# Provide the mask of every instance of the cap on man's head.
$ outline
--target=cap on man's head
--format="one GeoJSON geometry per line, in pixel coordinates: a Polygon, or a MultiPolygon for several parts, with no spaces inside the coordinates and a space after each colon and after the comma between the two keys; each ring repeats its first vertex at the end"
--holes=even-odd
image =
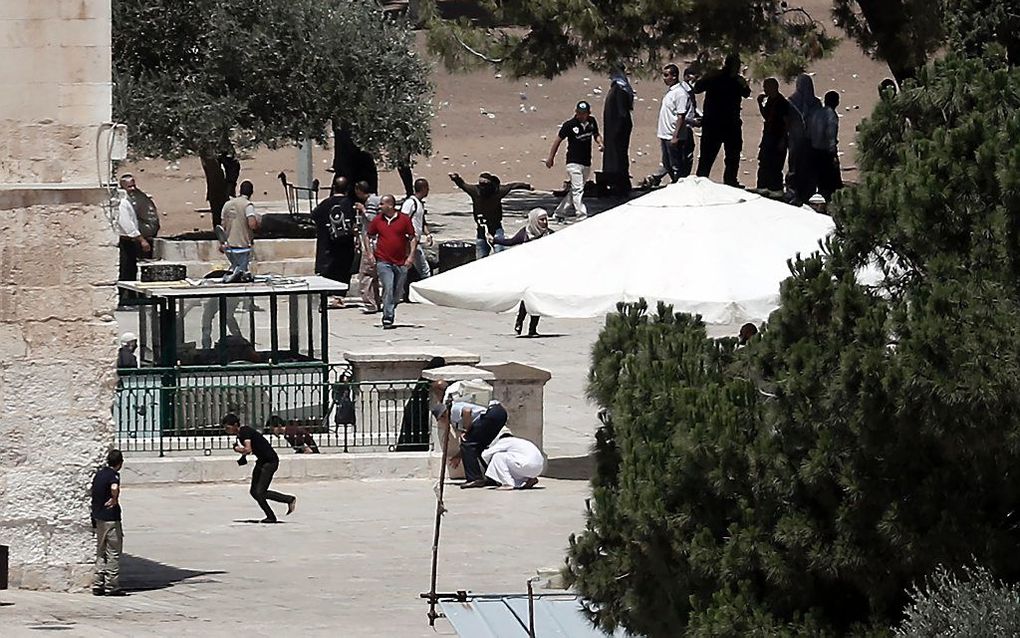
{"type": "Polygon", "coordinates": [[[124,332],[120,337],[120,345],[124,346],[129,344],[138,340],[137,336],[131,332],[124,332]]]}
{"type": "Polygon", "coordinates": [[[590,112],[591,108],[590,104],[586,101],[583,100],[578,102],[576,106],[576,110],[582,112],[590,112]]]}

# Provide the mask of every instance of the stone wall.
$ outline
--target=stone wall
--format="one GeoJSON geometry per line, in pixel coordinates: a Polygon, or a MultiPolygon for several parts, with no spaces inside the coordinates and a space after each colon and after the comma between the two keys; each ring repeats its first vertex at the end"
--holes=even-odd
{"type": "Polygon", "coordinates": [[[110,0],[1,0],[0,5],[0,183],[15,184],[57,183],[98,185],[97,140],[100,125],[111,118],[111,23],[110,0]]]}
{"type": "Polygon", "coordinates": [[[111,313],[116,297],[111,283],[116,279],[117,248],[105,211],[95,203],[106,196],[105,190],[66,190],[64,203],[55,203],[55,191],[20,191],[0,187],[0,435],[0,544],[9,545],[12,587],[65,590],[87,585],[95,552],[89,522],[88,495],[91,477],[114,439],[110,407],[115,380],[116,326],[111,313]],[[33,197],[48,203],[11,207],[33,197]]]}
{"type": "Polygon", "coordinates": [[[102,205],[110,195],[98,187],[105,177],[97,164],[97,133],[110,118],[110,0],[0,0],[0,543],[10,547],[11,586],[62,591],[87,585],[95,555],[89,521],[88,493],[92,475],[113,443],[111,401],[115,382],[116,326],[113,315],[118,256],[110,211],[102,205]]]}

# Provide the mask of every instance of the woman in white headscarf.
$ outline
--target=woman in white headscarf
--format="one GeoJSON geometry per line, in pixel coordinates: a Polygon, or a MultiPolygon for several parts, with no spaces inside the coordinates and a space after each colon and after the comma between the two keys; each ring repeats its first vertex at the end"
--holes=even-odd
{"type": "Polygon", "coordinates": [[[816,96],[812,78],[806,74],[801,74],[796,78],[795,92],[789,96],[789,102],[795,108],[796,114],[791,116],[791,123],[789,131],[789,169],[787,175],[787,184],[796,194],[801,201],[806,201],[814,193],[807,193],[813,182],[808,175],[810,167],[805,167],[805,161],[810,162],[808,149],[810,142],[806,133],[807,123],[812,115],[823,106],[820,99],[816,96]]]}
{"type": "MultiPolygon", "coordinates": [[[[553,232],[548,225],[548,212],[541,208],[533,208],[528,215],[528,223],[510,238],[494,238],[493,243],[505,246],[512,246],[528,242],[549,235],[553,232]]],[[[521,301],[519,307],[514,329],[516,334],[520,335],[523,329],[523,320],[528,313],[523,301],[521,301]]],[[[540,317],[533,314],[530,319],[529,330],[527,336],[532,337],[538,336],[537,327],[540,317]]]]}

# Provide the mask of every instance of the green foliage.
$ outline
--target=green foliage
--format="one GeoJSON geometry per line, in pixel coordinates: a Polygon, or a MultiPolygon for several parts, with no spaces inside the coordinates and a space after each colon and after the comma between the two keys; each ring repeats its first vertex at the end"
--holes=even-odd
{"type": "Polygon", "coordinates": [[[430,151],[431,88],[426,65],[414,52],[412,35],[406,25],[386,18],[371,0],[113,0],[114,109],[116,116],[130,126],[132,147],[135,153],[171,158],[192,154],[214,157],[220,153],[242,151],[263,144],[274,147],[310,138],[324,143],[330,120],[347,123],[361,146],[376,154],[387,153],[392,160],[430,151]]]}
{"type": "Polygon", "coordinates": [[[943,636],[962,636],[988,638],[1020,635],[1020,587],[995,580],[987,569],[980,566],[964,568],[965,579],[940,565],[922,587],[914,587],[911,592],[911,603],[906,610],[905,618],[895,631],[895,635],[904,638],[935,638],[943,636]]]}
{"type": "Polygon", "coordinates": [[[947,13],[946,4],[953,4],[955,0],[833,0],[833,16],[835,23],[857,42],[864,51],[888,63],[894,75],[901,81],[912,76],[945,42],[945,17],[947,13]]]}
{"type": "Polygon", "coordinates": [[[550,78],[582,62],[601,72],[623,67],[635,74],[657,71],[665,60],[696,58],[705,63],[733,50],[762,55],[762,72],[775,72],[788,77],[832,49],[836,41],[827,35],[819,22],[800,9],[788,9],[781,0],[604,0],[484,0],[480,3],[491,13],[490,25],[518,25],[522,28],[481,27],[464,19],[453,21],[436,20],[435,0],[423,1],[424,16],[431,17],[429,39],[431,49],[442,57],[447,66],[460,68],[495,61],[511,76],[542,75],[550,78]]]}
{"type": "Polygon", "coordinates": [[[797,635],[887,635],[908,602],[906,589],[941,565],[961,566],[975,559],[1009,582],[1020,580],[1019,485],[1011,476],[1020,463],[1020,364],[1018,222],[1020,215],[1020,71],[1004,65],[1002,49],[991,48],[980,61],[950,56],[923,69],[897,96],[882,102],[860,132],[862,184],[836,198],[838,233],[822,254],[795,259],[781,290],[781,306],[748,347],[733,351],[732,341],[711,342],[696,319],[663,311],[646,318],[640,305],[609,319],[594,351],[590,395],[611,413],[612,434],[597,451],[598,469],[587,528],[572,541],[566,569],[578,590],[593,601],[592,619],[606,629],[619,625],[650,636],[797,635]],[[864,285],[856,277],[859,264],[878,263],[888,275],[878,286],[864,285]]]}

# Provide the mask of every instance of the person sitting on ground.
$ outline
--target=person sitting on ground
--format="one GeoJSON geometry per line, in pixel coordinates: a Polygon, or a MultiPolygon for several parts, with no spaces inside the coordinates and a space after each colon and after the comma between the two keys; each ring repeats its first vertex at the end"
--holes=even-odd
{"type": "Polygon", "coordinates": [[[283,437],[295,452],[299,454],[306,453],[320,454],[317,444],[308,429],[298,425],[295,420],[285,424],[281,417],[274,415],[270,417],[268,424],[269,428],[274,435],[283,437]]]}
{"type": "Polygon", "coordinates": [[[472,201],[472,213],[477,226],[476,241],[476,260],[486,257],[492,252],[500,252],[504,247],[498,244],[490,248],[489,235],[495,240],[504,238],[502,223],[503,214],[502,201],[512,190],[534,190],[531,184],[523,182],[511,182],[502,186],[498,177],[486,172],[481,173],[477,185],[467,184],[459,174],[455,172],[449,174],[450,179],[462,190],[470,196],[472,201]]]}
{"type": "MultiPolygon", "coordinates": [[[[548,214],[543,208],[534,208],[529,212],[527,224],[523,227],[511,238],[494,238],[494,243],[501,246],[513,246],[546,236],[553,233],[548,224],[548,214]]],[[[521,335],[524,319],[527,314],[527,308],[522,300],[519,306],[514,328],[516,334],[521,335]]],[[[529,326],[528,337],[538,337],[537,328],[540,317],[532,314],[529,326]]]]}
{"type": "Polygon", "coordinates": [[[117,368],[138,368],[138,362],[135,353],[138,347],[138,340],[136,334],[129,332],[125,332],[120,338],[120,347],[118,353],[117,368]]]}
{"type": "Polygon", "coordinates": [[[508,433],[503,435],[482,453],[482,459],[488,464],[484,475],[492,481],[499,484],[500,488],[511,489],[531,489],[538,483],[538,478],[545,468],[545,459],[538,447],[530,441],[508,433]]]}

